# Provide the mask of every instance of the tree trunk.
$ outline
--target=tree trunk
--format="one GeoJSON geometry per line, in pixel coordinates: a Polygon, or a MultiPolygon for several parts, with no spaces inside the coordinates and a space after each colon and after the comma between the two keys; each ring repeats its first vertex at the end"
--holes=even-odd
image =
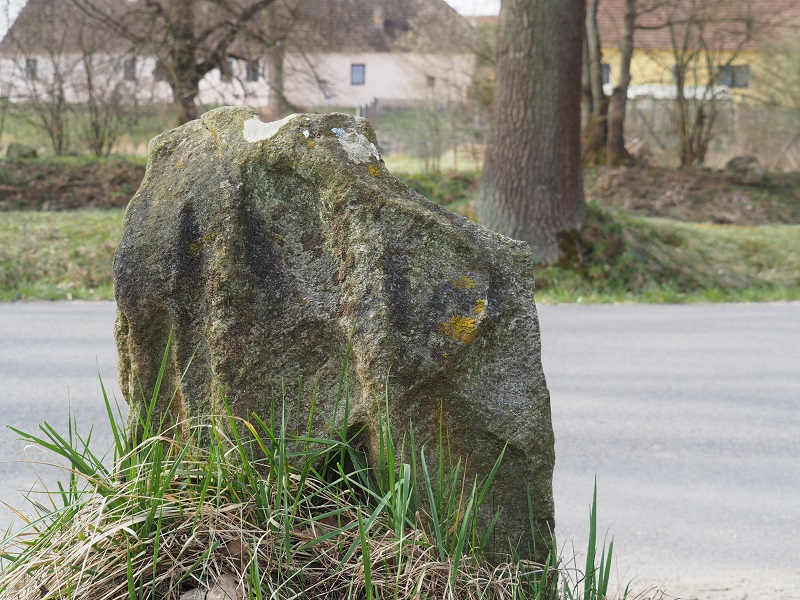
{"type": "Polygon", "coordinates": [[[284,49],[282,45],[276,45],[267,52],[267,71],[270,90],[270,98],[269,105],[278,113],[282,115],[289,112],[292,108],[285,96],[284,89],[284,49]]]}
{"type": "Polygon", "coordinates": [[[625,0],[625,11],[623,31],[620,41],[620,47],[619,80],[611,95],[608,111],[608,135],[606,156],[608,165],[618,165],[631,160],[631,156],[625,148],[624,129],[628,91],[631,79],[630,69],[634,46],[633,40],[636,17],[636,0],[625,0]]]}
{"type": "Polygon", "coordinates": [[[172,37],[168,51],[172,66],[173,77],[171,83],[177,123],[179,125],[197,118],[198,114],[196,100],[199,94],[199,82],[203,74],[198,73],[197,43],[195,37],[195,18],[193,0],[173,0],[168,5],[171,14],[171,21],[173,25],[172,37]]]}
{"type": "Polygon", "coordinates": [[[496,91],[492,138],[487,149],[477,209],[479,220],[489,227],[508,236],[529,242],[536,263],[547,264],[555,262],[559,256],[559,234],[576,230],[582,225],[585,215],[581,162],[580,117],[582,48],[586,0],[504,0],[501,11],[499,55],[497,60],[496,91]]]}
{"type": "Polygon", "coordinates": [[[584,161],[591,163],[605,162],[603,154],[607,143],[608,125],[607,121],[608,103],[603,87],[602,76],[602,55],[597,20],[597,13],[599,0],[588,0],[585,23],[586,33],[586,50],[588,83],[592,99],[591,106],[583,131],[583,155],[584,161]]]}

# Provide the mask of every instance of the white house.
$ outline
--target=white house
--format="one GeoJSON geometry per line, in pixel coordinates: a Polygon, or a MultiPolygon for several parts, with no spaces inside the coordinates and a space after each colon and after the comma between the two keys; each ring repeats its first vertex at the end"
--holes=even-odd
{"type": "MultiPolygon", "coordinates": [[[[277,108],[283,106],[282,98],[293,106],[305,109],[320,107],[355,107],[377,98],[423,99],[428,98],[462,100],[471,82],[475,59],[472,51],[473,27],[442,0],[277,0],[273,8],[280,12],[282,29],[269,50],[251,40],[233,42],[226,57],[200,81],[198,101],[203,105],[238,104],[277,108]]],[[[160,61],[154,50],[138,47],[105,29],[79,11],[70,0],[29,0],[0,44],[0,95],[16,102],[49,96],[67,102],[84,102],[93,85],[96,93],[112,93],[141,102],[171,102],[171,90],[159,68],[160,61]]],[[[142,7],[143,0],[107,0],[120,19],[142,7]]],[[[206,0],[203,14],[219,11],[218,3],[206,0]]],[[[158,48],[157,39],[150,48],[158,48]]]]}

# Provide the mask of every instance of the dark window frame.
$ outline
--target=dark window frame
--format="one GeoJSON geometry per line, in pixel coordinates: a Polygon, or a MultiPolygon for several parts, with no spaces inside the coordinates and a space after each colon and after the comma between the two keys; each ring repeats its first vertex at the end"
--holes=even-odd
{"type": "Polygon", "coordinates": [[[350,82],[352,86],[358,86],[365,85],[366,77],[366,67],[364,63],[353,63],[351,65],[350,82]]]}
{"type": "Polygon", "coordinates": [[[123,60],[123,79],[126,81],[137,81],[137,61],[136,57],[124,57],[123,60]]]}
{"type": "Polygon", "coordinates": [[[225,83],[230,83],[233,81],[234,67],[234,60],[229,58],[224,60],[219,69],[220,73],[220,82],[225,83]]]}
{"type": "Polygon", "coordinates": [[[739,64],[735,65],[724,65],[719,68],[718,77],[718,81],[719,85],[723,85],[729,88],[746,88],[750,87],[750,66],[747,64],[739,64]]]}
{"type": "Polygon", "coordinates": [[[25,65],[24,74],[25,80],[30,81],[36,81],[38,78],[38,59],[29,57],[25,59],[25,65]]]}
{"type": "Polygon", "coordinates": [[[248,60],[246,63],[246,67],[245,80],[251,83],[255,83],[261,80],[260,60],[256,59],[257,60],[248,60]]]}
{"type": "Polygon", "coordinates": [[[610,64],[606,63],[601,63],[601,81],[604,85],[610,83],[611,69],[610,64]]]}

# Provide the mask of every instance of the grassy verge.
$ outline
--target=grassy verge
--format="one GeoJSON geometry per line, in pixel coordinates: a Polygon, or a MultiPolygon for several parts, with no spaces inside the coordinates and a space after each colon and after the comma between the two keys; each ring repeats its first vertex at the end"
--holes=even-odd
{"type": "Polygon", "coordinates": [[[686,223],[663,219],[634,217],[590,203],[587,222],[580,235],[563,240],[564,256],[559,264],[537,269],[537,298],[544,302],[635,302],[660,303],[800,300],[800,225],[739,226],[686,223]]]}
{"type": "Polygon", "coordinates": [[[0,301],[41,299],[56,300],[87,299],[113,299],[112,258],[120,238],[123,214],[121,209],[85,210],[58,212],[0,212],[0,301]]]}
{"type": "Polygon", "coordinates": [[[412,437],[396,449],[387,416],[379,408],[389,404],[385,396],[376,398],[381,434],[379,457],[369,467],[364,455],[351,445],[347,433],[348,385],[343,367],[339,401],[345,408],[345,420],[333,439],[283,435],[285,419],[280,416],[289,401],[279,404],[266,422],[255,415],[248,421],[225,414],[166,427],[152,411],[159,393],[157,382],[138,427],[126,432],[107,397],[105,402],[115,443],[111,465],[90,451],[88,441],[73,426],[64,434],[45,423],[37,435],[14,430],[26,440],[47,450],[65,467],[66,480],[42,502],[30,499],[36,516],[27,518],[23,530],[0,541],[0,599],[55,599],[67,598],[176,600],[187,597],[223,597],[222,590],[231,585],[232,597],[364,600],[434,598],[602,600],[607,594],[614,544],[597,552],[596,488],[590,522],[590,538],[585,571],[559,570],[554,551],[543,564],[532,563],[512,550],[501,560],[486,561],[482,547],[492,530],[479,530],[476,516],[493,478],[474,483],[459,475],[462,462],[453,465],[448,455],[431,459],[454,468],[436,478],[429,477],[425,452],[412,437]]]}
{"type": "MultiPolygon", "coordinates": [[[[537,269],[537,299],[542,302],[633,302],[658,303],[800,300],[800,226],[774,225],[756,227],[683,223],[669,220],[636,217],[590,204],[588,220],[580,238],[565,240],[565,259],[557,265],[537,269]]],[[[54,212],[0,212],[0,301],[19,299],[113,299],[112,256],[120,236],[123,212],[119,209],[54,212]]],[[[456,197],[452,204],[463,202],[468,184],[456,177],[449,197],[456,197]]],[[[424,179],[415,183],[420,187],[427,185],[424,179]]]]}

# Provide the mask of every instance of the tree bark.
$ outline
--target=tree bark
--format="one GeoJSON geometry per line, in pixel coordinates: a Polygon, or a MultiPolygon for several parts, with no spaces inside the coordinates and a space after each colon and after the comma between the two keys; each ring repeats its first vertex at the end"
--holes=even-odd
{"type": "Polygon", "coordinates": [[[586,215],[582,183],[580,113],[582,48],[586,0],[504,0],[501,11],[500,42],[497,65],[495,106],[492,138],[487,149],[477,207],[478,219],[489,227],[508,236],[529,242],[536,263],[547,264],[555,262],[559,256],[559,234],[579,229],[586,215]]]}
{"type": "Polygon", "coordinates": [[[609,104],[608,113],[608,134],[606,156],[608,165],[619,165],[632,159],[625,146],[624,129],[628,91],[631,79],[630,67],[634,48],[634,36],[636,17],[636,0],[625,0],[625,13],[620,45],[619,80],[612,93],[609,104]]]}

